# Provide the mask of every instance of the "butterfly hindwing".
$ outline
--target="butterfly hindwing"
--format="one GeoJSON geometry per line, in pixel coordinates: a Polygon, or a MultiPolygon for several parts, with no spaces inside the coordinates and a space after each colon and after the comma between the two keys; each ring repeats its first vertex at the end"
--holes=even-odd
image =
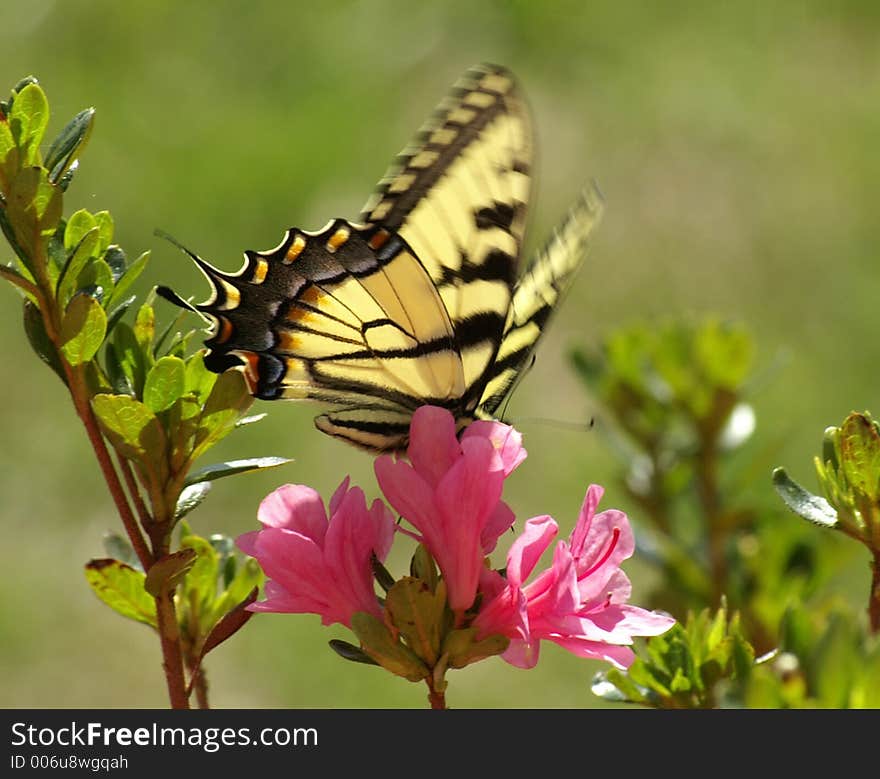
{"type": "Polygon", "coordinates": [[[589,240],[593,229],[601,218],[605,200],[595,185],[582,194],[522,275],[514,290],[501,342],[495,359],[490,367],[485,388],[476,413],[482,417],[492,417],[500,404],[508,394],[532,355],[550,317],[569,288],[586,255],[589,240]]]}

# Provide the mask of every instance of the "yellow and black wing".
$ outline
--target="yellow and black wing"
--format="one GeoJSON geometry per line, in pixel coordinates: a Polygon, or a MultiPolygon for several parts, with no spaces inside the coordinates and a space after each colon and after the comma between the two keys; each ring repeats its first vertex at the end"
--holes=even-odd
{"type": "Polygon", "coordinates": [[[215,322],[205,363],[217,372],[241,362],[256,397],[319,400],[330,408],[315,420],[318,429],[373,451],[405,448],[411,415],[418,406],[431,403],[451,409],[462,428],[477,416],[491,415],[528,358],[555,301],[583,258],[581,234],[588,232],[594,218],[581,219],[592,206],[579,208],[518,282],[517,263],[521,253],[529,192],[532,143],[528,110],[510,73],[499,66],[484,65],[469,69],[380,182],[357,224],[338,218],[316,233],[291,228],[279,246],[267,252],[245,252],[246,263],[238,273],[228,275],[195,258],[213,286],[211,298],[196,308],[215,322]]]}

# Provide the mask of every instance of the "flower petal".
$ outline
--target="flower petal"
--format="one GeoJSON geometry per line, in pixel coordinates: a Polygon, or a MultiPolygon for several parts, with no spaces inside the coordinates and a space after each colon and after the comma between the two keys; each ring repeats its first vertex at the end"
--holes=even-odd
{"type": "Polygon", "coordinates": [[[523,582],[530,576],[538,560],[547,548],[558,531],[558,525],[548,514],[531,518],[526,521],[522,534],[515,539],[508,553],[506,569],[508,580],[516,586],[522,586],[523,582]]]}
{"type": "Polygon", "coordinates": [[[410,443],[407,450],[408,457],[414,468],[432,487],[436,487],[442,477],[461,454],[460,444],[456,434],[455,418],[448,410],[433,406],[420,406],[413,414],[410,429],[410,443]]]}
{"type": "Polygon", "coordinates": [[[303,485],[286,484],[278,488],[263,499],[258,510],[258,519],[265,527],[286,528],[297,531],[321,544],[327,528],[328,519],[321,496],[313,489],[303,485]]]}
{"type": "Polygon", "coordinates": [[[462,435],[462,441],[472,437],[481,437],[491,441],[501,457],[503,464],[505,477],[509,476],[526,458],[527,453],[522,444],[522,435],[511,426],[496,421],[478,420],[469,425],[462,435]]]}

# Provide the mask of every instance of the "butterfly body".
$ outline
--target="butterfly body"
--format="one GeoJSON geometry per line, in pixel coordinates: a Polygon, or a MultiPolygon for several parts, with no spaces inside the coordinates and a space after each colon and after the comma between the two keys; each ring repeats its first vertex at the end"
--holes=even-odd
{"type": "Polygon", "coordinates": [[[509,72],[497,66],[485,65],[469,70],[381,181],[357,223],[337,218],[316,233],[290,228],[279,245],[268,252],[245,252],[246,264],[235,274],[224,273],[194,256],[213,287],[211,299],[195,307],[215,322],[205,364],[214,371],[242,364],[254,396],[265,399],[305,399],[323,402],[329,410],[315,419],[319,430],[375,452],[405,449],[412,412],[428,403],[450,409],[461,429],[476,418],[491,418],[529,359],[546,322],[582,262],[589,234],[601,212],[601,198],[595,189],[585,193],[524,273],[518,272],[530,183],[531,133],[528,113],[509,72]]]}

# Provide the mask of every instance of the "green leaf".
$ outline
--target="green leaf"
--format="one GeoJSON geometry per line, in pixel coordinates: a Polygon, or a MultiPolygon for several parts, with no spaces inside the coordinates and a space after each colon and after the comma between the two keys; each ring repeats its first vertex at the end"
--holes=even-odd
{"type": "Polygon", "coordinates": [[[411,560],[410,567],[410,574],[426,583],[432,592],[436,590],[439,579],[440,581],[439,572],[433,559],[427,549],[423,544],[419,544],[411,560]]]}
{"type": "Polygon", "coordinates": [[[22,164],[27,166],[40,164],[39,147],[49,120],[49,107],[45,94],[38,84],[30,83],[16,94],[9,117],[9,124],[17,146],[23,151],[22,164]]]}
{"type": "Polygon", "coordinates": [[[92,399],[93,410],[105,434],[117,450],[125,457],[139,463],[144,467],[154,486],[163,487],[167,476],[167,464],[165,459],[166,439],[164,431],[158,419],[146,405],[126,395],[101,394],[92,399]]]}
{"type": "MultiPolygon", "coordinates": [[[[71,215],[67,222],[64,237],[64,246],[66,251],[70,253],[78,247],[87,234],[93,230],[97,230],[98,226],[97,221],[93,215],[85,209],[79,209],[71,215]]],[[[92,246],[97,247],[99,230],[95,236],[95,242],[92,246]]],[[[98,252],[92,251],[89,256],[95,256],[98,252]]]]}
{"type": "Polygon", "coordinates": [[[185,481],[187,485],[214,480],[243,473],[275,467],[293,462],[291,458],[275,457],[260,457],[231,461],[204,466],[189,473],[185,481]]]}
{"type": "Polygon", "coordinates": [[[259,590],[255,586],[246,597],[229,611],[223,615],[210,631],[205,641],[201,652],[197,660],[196,667],[200,665],[204,656],[238,632],[254,614],[247,610],[248,606],[256,600],[259,590]]]}
{"type": "Polygon", "coordinates": [[[97,247],[97,254],[100,256],[105,254],[111,244],[114,232],[114,222],[112,216],[109,211],[103,210],[94,214],[94,218],[99,231],[99,239],[97,247]]]}
{"type": "MultiPolygon", "coordinates": [[[[229,576],[229,568],[235,567],[236,558],[230,552],[225,558],[226,564],[224,568],[224,581],[228,581],[225,589],[215,601],[213,607],[213,613],[210,619],[214,622],[249,595],[251,591],[258,588],[263,583],[265,576],[257,561],[252,558],[248,558],[229,576]]],[[[212,544],[216,542],[216,538],[212,537],[212,544]]],[[[232,539],[226,539],[232,544],[232,539]]]]}
{"type": "Polygon", "coordinates": [[[78,155],[81,154],[88,142],[94,123],[95,108],[88,108],[78,113],[62,130],[51,144],[47,153],[44,166],[50,171],[49,177],[52,182],[57,184],[63,175],[69,171],[78,155]]]}
{"type": "Polygon", "coordinates": [[[349,661],[378,666],[379,663],[358,647],[348,642],[338,639],[331,639],[328,643],[331,649],[344,659],[349,661]]]}
{"type": "Polygon", "coordinates": [[[356,612],[351,619],[351,626],[361,643],[361,649],[382,667],[397,675],[414,682],[422,680],[430,674],[430,670],[412,651],[393,636],[385,624],[372,615],[364,612],[356,612]]]}
{"type": "Polygon", "coordinates": [[[112,293],[114,285],[112,271],[103,259],[91,258],[79,273],[75,285],[77,291],[85,291],[103,303],[112,293]]]}
{"type": "MultiPolygon", "coordinates": [[[[105,349],[105,367],[109,383],[113,394],[134,396],[135,392],[128,377],[126,375],[121,366],[113,343],[108,342],[105,349]]],[[[111,324],[108,321],[108,332],[111,324]]]]}
{"type": "Polygon", "coordinates": [[[143,400],[146,406],[156,414],[167,409],[181,397],[185,390],[185,364],[182,359],[175,357],[162,357],[149,371],[145,381],[143,393],[143,400]]]}
{"type": "Polygon", "coordinates": [[[145,589],[145,574],[115,559],[97,559],[89,562],[85,567],[86,579],[97,597],[122,616],[148,625],[157,628],[157,621],[155,601],[145,589]]]}
{"type": "Polygon", "coordinates": [[[62,320],[59,334],[61,350],[70,365],[77,366],[89,361],[94,357],[104,340],[107,324],[106,314],[98,301],[88,295],[82,294],[74,297],[68,306],[62,320]]]}
{"type": "Polygon", "coordinates": [[[9,123],[8,118],[3,116],[2,112],[0,112],[0,163],[4,162],[8,154],[16,145],[9,123]]]}
{"type": "Polygon", "coordinates": [[[413,577],[404,577],[396,582],[386,594],[385,607],[388,618],[405,639],[407,645],[432,668],[439,657],[444,624],[444,611],[446,604],[444,588],[438,588],[439,598],[423,580],[413,577]]]}
{"type": "Polygon", "coordinates": [[[190,484],[183,489],[178,497],[175,509],[175,519],[179,519],[185,516],[198,506],[207,497],[212,485],[208,482],[197,482],[199,483],[190,484]]]}
{"type": "Polygon", "coordinates": [[[113,244],[108,247],[103,255],[103,259],[111,269],[113,280],[115,285],[124,274],[127,268],[127,261],[125,252],[120,246],[113,244]]]}
{"type": "Polygon", "coordinates": [[[183,537],[181,541],[181,549],[191,549],[197,556],[188,570],[183,584],[184,598],[189,606],[197,611],[200,635],[212,625],[205,623],[206,618],[210,618],[212,604],[217,594],[219,556],[208,540],[191,534],[183,537]]]}
{"type": "Polygon", "coordinates": [[[236,420],[252,403],[253,399],[248,389],[247,384],[241,372],[233,369],[219,375],[204,405],[199,421],[199,428],[195,438],[191,459],[196,459],[217,442],[223,438],[234,429],[236,420]]]}
{"type": "Polygon", "coordinates": [[[147,360],[135,336],[133,329],[125,321],[120,321],[114,329],[113,338],[114,353],[120,369],[126,377],[136,396],[142,396],[147,369],[147,360]]]}
{"type": "Polygon", "coordinates": [[[204,365],[205,350],[202,349],[194,353],[186,362],[186,388],[188,392],[192,393],[202,405],[207,400],[219,375],[210,371],[204,365]]]}
{"type": "Polygon", "coordinates": [[[447,656],[447,666],[453,668],[461,668],[478,661],[503,653],[509,647],[510,639],[502,635],[491,635],[479,641],[475,640],[477,629],[471,626],[470,628],[451,630],[444,639],[442,647],[442,654],[447,656]]]}
{"type": "Polygon", "coordinates": [[[144,303],[138,311],[135,322],[134,329],[134,334],[139,345],[144,355],[150,360],[152,359],[152,351],[151,347],[155,334],[155,315],[154,310],[149,303],[144,303]]]}
{"type": "Polygon", "coordinates": [[[111,334],[116,325],[125,313],[136,300],[136,295],[133,295],[123,300],[111,310],[110,307],[105,305],[105,309],[108,313],[107,335],[111,334]]]}
{"type": "Polygon", "coordinates": [[[783,468],[778,468],[773,471],[773,484],[778,494],[789,509],[803,518],[822,527],[833,528],[838,524],[837,514],[831,505],[824,498],[814,495],[790,478],[783,468]]]}
{"type": "Polygon", "coordinates": [[[67,259],[60,272],[56,287],[56,295],[64,306],[77,290],[79,277],[91,258],[95,256],[98,238],[98,231],[96,226],[92,228],[81,236],[77,243],[70,249],[66,248],[68,234],[70,231],[69,224],[65,231],[65,249],[67,253],[67,259]]]}
{"type": "Polygon", "coordinates": [[[842,469],[848,482],[871,501],[876,502],[880,493],[880,435],[876,426],[867,414],[852,413],[846,418],[840,430],[839,439],[842,469]]]}
{"type": "Polygon", "coordinates": [[[648,702],[648,691],[633,683],[629,676],[616,669],[611,669],[605,672],[597,672],[593,679],[591,686],[591,691],[600,698],[612,702],[621,702],[644,703],[648,702]]]}
{"type": "Polygon", "coordinates": [[[124,536],[116,532],[107,531],[102,538],[104,548],[108,555],[114,559],[142,572],[142,566],[129,540],[124,536]]]}
{"type": "Polygon", "coordinates": [[[47,335],[43,318],[39,308],[29,300],[25,300],[23,308],[24,329],[31,345],[38,357],[55,372],[66,386],[67,382],[64,369],[56,348],[47,335]]]}
{"type": "Polygon", "coordinates": [[[191,568],[195,565],[197,558],[196,552],[191,549],[182,549],[182,550],[166,555],[151,566],[146,575],[144,586],[147,592],[158,598],[164,591],[172,591],[184,579],[191,568]]]}

